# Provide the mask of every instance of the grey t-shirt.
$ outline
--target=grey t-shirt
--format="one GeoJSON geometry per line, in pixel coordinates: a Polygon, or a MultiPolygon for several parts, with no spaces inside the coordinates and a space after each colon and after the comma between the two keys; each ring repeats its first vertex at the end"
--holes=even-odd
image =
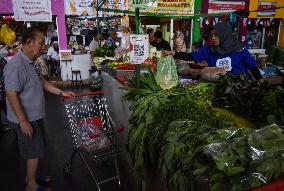
{"type": "MultiPolygon", "coordinates": [[[[43,89],[43,81],[37,76],[35,68],[33,65],[31,60],[20,50],[11,60],[10,59],[4,69],[4,75],[5,91],[13,91],[17,92],[21,103],[25,113],[27,117],[30,122],[35,121],[44,117],[45,113],[45,101],[43,89]]],[[[9,103],[7,99],[7,116],[8,120],[15,123],[19,123],[19,122],[9,103]]]]}

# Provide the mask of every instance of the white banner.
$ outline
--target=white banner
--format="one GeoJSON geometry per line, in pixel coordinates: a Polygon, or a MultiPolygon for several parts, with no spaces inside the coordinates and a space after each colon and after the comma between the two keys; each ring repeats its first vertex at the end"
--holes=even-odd
{"type": "Polygon", "coordinates": [[[13,7],[14,17],[16,21],[35,21],[48,22],[52,22],[51,2],[51,0],[13,0],[13,7]]]}
{"type": "Polygon", "coordinates": [[[130,35],[130,63],[133,64],[142,64],[149,56],[149,42],[148,35],[130,35]]]}

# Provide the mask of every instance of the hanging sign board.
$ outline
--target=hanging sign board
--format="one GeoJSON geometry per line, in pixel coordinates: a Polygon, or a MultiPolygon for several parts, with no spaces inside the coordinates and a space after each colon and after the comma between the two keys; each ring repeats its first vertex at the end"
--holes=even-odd
{"type": "Polygon", "coordinates": [[[162,14],[177,15],[181,15],[186,14],[186,15],[195,13],[194,12],[194,0],[132,0],[132,5],[134,8],[139,7],[137,8],[142,8],[141,12],[152,13],[162,14]]]}
{"type": "Polygon", "coordinates": [[[48,22],[52,22],[51,2],[51,0],[13,0],[13,7],[14,17],[16,21],[33,21],[48,22]]]}
{"type": "Polygon", "coordinates": [[[92,5],[92,0],[65,0],[65,4],[64,2],[65,7],[65,11],[66,15],[75,15],[84,16],[88,15],[90,16],[95,14],[95,10],[92,5]]]}
{"type": "Polygon", "coordinates": [[[71,61],[72,59],[72,55],[71,50],[60,50],[60,54],[59,52],[60,56],[60,60],[63,61],[71,61]]]}
{"type": "Polygon", "coordinates": [[[149,42],[148,35],[130,35],[130,63],[133,64],[142,64],[149,56],[149,42]]]}
{"type": "MultiPolygon", "coordinates": [[[[97,4],[103,4],[101,8],[117,10],[128,10],[128,0],[106,0],[108,1],[102,0],[64,0],[65,9],[65,13],[66,15],[91,16],[96,16],[97,14],[96,8],[97,4]]],[[[106,11],[99,11],[98,15],[99,17],[108,16],[112,16],[115,14],[114,13],[106,11]]]]}
{"type": "Polygon", "coordinates": [[[250,0],[249,9],[250,11],[254,11],[250,13],[249,18],[284,18],[284,8],[276,9],[275,8],[284,6],[284,0],[250,0]],[[272,10],[267,10],[270,9],[272,10]]]}
{"type": "Polygon", "coordinates": [[[238,10],[244,10],[245,8],[245,1],[243,0],[230,0],[232,1],[224,0],[209,0],[209,4],[208,13],[223,13],[230,12],[238,10]]]}
{"type": "Polygon", "coordinates": [[[266,16],[270,17],[274,17],[276,13],[275,7],[276,9],[277,5],[277,1],[275,0],[273,1],[259,1],[258,4],[258,10],[264,10],[262,11],[258,11],[258,16],[263,17],[263,16],[268,17],[266,16]],[[267,10],[270,9],[272,10],[267,10]]]}
{"type": "Polygon", "coordinates": [[[195,13],[194,12],[194,0],[157,0],[157,6],[155,7],[150,8],[149,11],[153,13],[158,13],[174,15],[191,14],[195,13]]]}
{"type": "Polygon", "coordinates": [[[156,0],[132,0],[132,6],[135,8],[148,8],[152,5],[156,3],[156,0]]]}

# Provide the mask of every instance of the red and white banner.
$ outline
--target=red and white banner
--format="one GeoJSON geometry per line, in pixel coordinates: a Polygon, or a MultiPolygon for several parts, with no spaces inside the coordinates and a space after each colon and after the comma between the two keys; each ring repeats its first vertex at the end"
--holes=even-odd
{"type": "Polygon", "coordinates": [[[231,12],[237,10],[241,10],[245,9],[245,1],[243,0],[231,1],[221,0],[209,0],[209,4],[208,13],[220,13],[231,12]]]}
{"type": "Polygon", "coordinates": [[[35,21],[48,22],[52,22],[51,2],[51,0],[13,0],[13,7],[14,17],[16,21],[35,21]]]}
{"type": "Polygon", "coordinates": [[[268,1],[259,1],[258,8],[259,12],[258,10],[258,16],[275,16],[276,11],[275,9],[277,6],[277,1],[275,0],[274,2],[268,1]],[[270,9],[272,10],[269,10],[270,9]]]}

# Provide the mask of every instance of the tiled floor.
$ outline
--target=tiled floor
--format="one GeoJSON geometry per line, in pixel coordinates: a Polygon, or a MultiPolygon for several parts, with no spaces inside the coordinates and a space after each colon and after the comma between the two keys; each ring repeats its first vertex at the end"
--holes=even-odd
{"type": "MultiPolygon", "coordinates": [[[[58,97],[48,94],[46,96],[46,108],[47,114],[44,120],[47,134],[47,153],[45,158],[40,163],[39,173],[45,175],[50,175],[53,177],[52,188],[53,191],[96,191],[96,186],[79,156],[75,157],[73,165],[72,177],[65,177],[63,171],[63,167],[71,155],[73,149],[73,145],[68,125],[63,106],[63,102],[58,97]]],[[[24,182],[25,174],[25,166],[24,161],[20,158],[17,147],[17,141],[13,131],[11,131],[0,134],[0,191],[23,191],[25,186],[24,182]]],[[[125,156],[121,155],[119,158],[119,166],[122,184],[119,188],[116,181],[114,181],[107,183],[102,187],[102,191],[132,191],[134,186],[130,168],[125,156]]],[[[97,169],[93,172],[99,177],[102,177],[114,171],[114,167],[111,163],[103,164],[94,164],[92,160],[91,162],[92,169],[97,169]]]]}

